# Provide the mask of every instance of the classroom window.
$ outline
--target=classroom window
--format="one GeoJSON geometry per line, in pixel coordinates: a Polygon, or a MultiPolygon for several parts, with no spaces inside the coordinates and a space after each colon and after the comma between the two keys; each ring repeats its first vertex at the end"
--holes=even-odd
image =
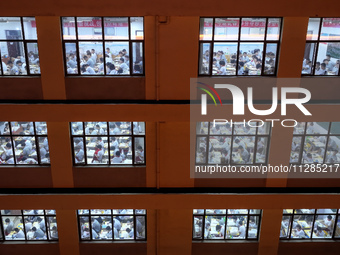
{"type": "Polygon", "coordinates": [[[339,238],[340,236],[339,222],[338,215],[339,211],[336,209],[287,209],[283,210],[283,215],[281,224],[280,237],[282,239],[324,239],[339,238]]]}
{"type": "Polygon", "coordinates": [[[40,67],[37,37],[36,22],[34,17],[0,17],[0,53],[1,59],[0,76],[15,76],[40,75],[40,67]]]}
{"type": "Polygon", "coordinates": [[[114,76],[120,75],[131,76],[139,76],[144,74],[144,22],[143,17],[61,17],[62,24],[63,44],[64,48],[65,68],[66,75],[99,76],[103,75],[114,76]]]}
{"type": "Polygon", "coordinates": [[[145,154],[145,122],[71,122],[71,132],[73,148],[73,159],[75,165],[146,165],[145,154]]]}
{"type": "Polygon", "coordinates": [[[24,240],[29,241],[58,241],[58,232],[57,225],[56,214],[55,210],[1,210],[0,214],[1,218],[0,231],[1,229],[0,238],[4,241],[20,241],[24,240]]]}
{"type": "Polygon", "coordinates": [[[258,75],[267,76],[276,76],[280,40],[282,18],[200,18],[199,75],[211,76],[211,75],[234,76],[258,75]]]}
{"type": "Polygon", "coordinates": [[[196,128],[196,165],[203,165],[212,164],[229,165],[266,164],[268,156],[270,135],[271,131],[270,123],[265,122],[263,123],[253,122],[248,123],[238,122],[232,124],[228,123],[216,123],[215,128],[213,122],[198,122],[196,128]]]}
{"type": "Polygon", "coordinates": [[[299,122],[295,128],[294,126],[292,146],[291,150],[290,163],[299,164],[311,164],[315,163],[326,164],[331,164],[340,163],[340,156],[339,152],[340,144],[340,122],[299,122]]]}
{"type": "Polygon", "coordinates": [[[49,147],[47,133],[47,126],[46,122],[19,122],[15,121],[13,122],[0,122],[0,165],[6,166],[11,165],[20,165],[24,164],[29,165],[50,165],[49,147]]]}
{"type": "Polygon", "coordinates": [[[193,209],[193,240],[219,240],[223,239],[244,240],[258,240],[261,217],[261,210],[253,209],[193,209]]]}
{"type": "Polygon", "coordinates": [[[310,18],[309,20],[306,38],[306,43],[303,62],[302,67],[302,75],[314,75],[327,76],[325,75],[337,76],[339,75],[340,53],[340,18],[310,18]]]}
{"type": "Polygon", "coordinates": [[[129,241],[133,240],[138,241],[146,241],[146,209],[91,209],[78,210],[78,220],[80,240],[93,241],[107,240],[118,241],[129,241]]]}

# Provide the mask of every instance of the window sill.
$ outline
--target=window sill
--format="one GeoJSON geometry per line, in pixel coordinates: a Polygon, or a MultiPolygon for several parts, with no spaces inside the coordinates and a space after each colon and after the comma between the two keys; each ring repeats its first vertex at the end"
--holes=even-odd
{"type": "Polygon", "coordinates": [[[78,169],[85,168],[114,168],[112,169],[117,168],[146,168],[146,165],[73,165],[74,168],[80,168],[78,169]]]}
{"type": "Polygon", "coordinates": [[[339,243],[340,241],[340,239],[289,239],[291,240],[280,239],[280,242],[283,243],[321,243],[319,242],[326,243],[331,243],[331,242],[335,243],[339,243]]]}
{"type": "Polygon", "coordinates": [[[39,241],[41,240],[33,241],[35,240],[29,241],[10,241],[6,240],[4,241],[0,241],[0,242],[2,245],[7,244],[11,245],[14,244],[14,245],[21,244],[57,244],[60,242],[56,241],[39,241]]]}
{"type": "Polygon", "coordinates": [[[137,241],[131,240],[121,241],[115,240],[117,241],[107,240],[99,240],[85,241],[81,240],[80,243],[81,244],[116,244],[114,243],[121,244],[136,244],[147,243],[147,241],[145,240],[137,241]]]}
{"type": "Polygon", "coordinates": [[[217,239],[215,240],[192,240],[192,243],[207,243],[211,244],[222,243],[257,243],[260,242],[256,239],[252,240],[248,240],[240,239],[239,240],[235,239],[221,240],[217,239]]]}

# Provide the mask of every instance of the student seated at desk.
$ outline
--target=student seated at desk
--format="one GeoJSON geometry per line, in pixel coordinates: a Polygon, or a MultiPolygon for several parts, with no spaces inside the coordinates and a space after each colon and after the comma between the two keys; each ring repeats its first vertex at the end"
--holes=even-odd
{"type": "Polygon", "coordinates": [[[301,225],[297,224],[296,226],[295,235],[296,238],[305,238],[305,233],[302,229],[301,225]]]}
{"type": "Polygon", "coordinates": [[[245,71],[244,66],[245,62],[239,62],[239,66],[238,75],[244,75],[245,73],[245,71]]]}
{"type": "Polygon", "coordinates": [[[328,155],[327,156],[326,162],[329,163],[338,163],[339,161],[337,157],[338,150],[331,150],[330,154],[328,155]]]}
{"type": "Polygon", "coordinates": [[[89,74],[96,74],[96,73],[92,67],[90,66],[88,66],[90,65],[86,63],[86,64],[83,65],[83,67],[87,70],[85,71],[89,74]]]}
{"type": "Polygon", "coordinates": [[[124,58],[120,58],[119,63],[120,65],[118,66],[122,69],[123,73],[128,73],[129,71],[129,67],[125,62],[124,58]]]}
{"type": "Polygon", "coordinates": [[[218,75],[224,75],[228,74],[226,72],[226,65],[225,67],[226,63],[224,60],[220,60],[222,61],[219,61],[220,69],[218,73],[218,75]]]}
{"type": "Polygon", "coordinates": [[[326,65],[325,63],[321,63],[320,67],[318,70],[316,67],[315,74],[316,75],[326,75],[327,73],[326,69],[326,65]]]}
{"type": "Polygon", "coordinates": [[[45,233],[39,228],[33,227],[32,230],[34,234],[33,233],[33,238],[36,239],[45,239],[45,233]]]}
{"type": "Polygon", "coordinates": [[[216,237],[218,237],[223,238],[224,236],[224,226],[222,225],[216,225],[215,229],[216,229],[217,234],[216,237]]]}
{"type": "Polygon", "coordinates": [[[315,231],[315,235],[318,237],[324,237],[325,236],[324,232],[320,226],[317,226],[317,230],[315,231]]]}
{"type": "Polygon", "coordinates": [[[43,218],[37,217],[37,221],[39,224],[40,229],[44,232],[46,232],[45,220],[43,218]]]}
{"type": "Polygon", "coordinates": [[[91,58],[94,63],[98,62],[97,61],[97,55],[95,51],[95,49],[91,49],[91,58]]]}
{"type": "Polygon", "coordinates": [[[138,145],[140,146],[137,146],[136,155],[136,163],[144,163],[144,152],[142,146],[138,145]]]}
{"type": "Polygon", "coordinates": [[[53,226],[51,230],[51,234],[49,235],[51,235],[51,239],[58,239],[58,234],[57,227],[55,226],[53,226]]]}
{"type": "Polygon", "coordinates": [[[102,145],[98,144],[97,146],[96,144],[95,150],[91,164],[92,163],[102,163],[102,161],[104,153],[102,149],[102,145]]]}
{"type": "Polygon", "coordinates": [[[243,221],[239,221],[239,231],[240,235],[239,233],[239,238],[245,238],[246,231],[243,221]]]}
{"type": "Polygon", "coordinates": [[[87,55],[86,55],[83,57],[85,64],[89,65],[91,68],[94,68],[95,64],[96,63],[92,60],[91,55],[91,54],[87,55]]]}
{"type": "Polygon", "coordinates": [[[25,227],[26,233],[30,231],[31,231],[31,230],[33,226],[32,222],[27,218],[25,218],[25,227]]]}
{"type": "Polygon", "coordinates": [[[6,143],[4,150],[5,151],[1,154],[1,158],[3,162],[4,161],[9,157],[13,156],[12,146],[11,143],[7,142],[9,143],[6,143]]]}
{"type": "Polygon", "coordinates": [[[330,215],[328,215],[324,222],[324,223],[326,227],[326,230],[331,236],[333,231],[334,225],[334,221],[332,216],[330,215]]]}
{"type": "Polygon", "coordinates": [[[15,232],[12,236],[13,239],[25,239],[25,235],[24,233],[20,228],[20,230],[17,228],[15,228],[14,231],[15,232]]]}
{"type": "Polygon", "coordinates": [[[337,60],[336,63],[331,71],[332,71],[336,74],[334,75],[338,75],[339,72],[340,60],[337,60]]]}
{"type": "Polygon", "coordinates": [[[13,230],[14,226],[13,220],[12,222],[9,218],[6,218],[5,221],[4,232],[7,237],[13,230]]]}
{"type": "Polygon", "coordinates": [[[115,65],[111,63],[108,63],[107,66],[107,74],[112,75],[113,75],[117,74],[117,70],[115,69],[115,65]]]}
{"type": "Polygon", "coordinates": [[[89,74],[91,74],[86,70],[86,66],[84,64],[82,67],[81,65],[80,71],[81,69],[81,74],[86,74],[84,75],[89,74]]]}
{"type": "Polygon", "coordinates": [[[249,62],[250,60],[248,56],[247,52],[242,52],[244,53],[240,56],[239,63],[239,65],[242,61],[243,64],[249,62]]]}
{"type": "Polygon", "coordinates": [[[75,148],[75,163],[82,163],[84,159],[84,152],[83,148],[78,145],[75,148]]]}
{"type": "Polygon", "coordinates": [[[98,234],[100,233],[102,229],[102,225],[103,221],[101,217],[99,217],[95,219],[94,220],[92,224],[92,229],[98,234]]]}
{"type": "Polygon", "coordinates": [[[313,157],[311,153],[306,153],[308,154],[304,157],[303,162],[304,163],[313,163],[314,162],[313,157]]]}
{"type": "Polygon", "coordinates": [[[112,163],[114,164],[118,164],[123,162],[123,157],[122,159],[121,154],[119,150],[115,152],[115,155],[112,159],[112,163]]]}
{"type": "Polygon", "coordinates": [[[100,64],[98,68],[98,72],[100,73],[104,73],[104,60],[101,56],[100,60],[99,58],[100,64]]]}
{"type": "Polygon", "coordinates": [[[245,149],[244,148],[244,147],[240,145],[238,148],[238,151],[237,152],[242,159],[244,163],[248,163],[250,159],[250,155],[248,151],[245,149]]]}

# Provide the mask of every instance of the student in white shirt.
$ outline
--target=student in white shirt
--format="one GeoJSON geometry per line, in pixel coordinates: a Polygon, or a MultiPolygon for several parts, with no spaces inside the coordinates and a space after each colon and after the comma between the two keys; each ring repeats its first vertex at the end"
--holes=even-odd
{"type": "Polygon", "coordinates": [[[244,67],[244,63],[246,62],[240,62],[239,65],[238,75],[244,75],[244,70],[245,72],[244,67]]]}
{"type": "Polygon", "coordinates": [[[86,70],[86,66],[84,64],[81,68],[81,74],[86,75],[87,74],[91,74],[86,70]]]}
{"type": "Polygon", "coordinates": [[[95,64],[93,60],[92,60],[90,55],[86,55],[88,56],[84,56],[84,60],[86,64],[93,68],[95,64]]]}
{"type": "Polygon", "coordinates": [[[2,63],[2,69],[4,73],[7,72],[7,66],[3,61],[2,63]]]}
{"type": "Polygon", "coordinates": [[[240,56],[240,64],[241,62],[246,63],[250,61],[249,57],[247,56],[247,52],[243,52],[243,54],[244,55],[240,56]]]}
{"type": "Polygon", "coordinates": [[[335,64],[333,61],[332,63],[331,56],[332,55],[328,54],[326,55],[326,59],[323,61],[327,60],[328,62],[326,65],[328,71],[330,71],[334,68],[335,64]]]}
{"type": "Polygon", "coordinates": [[[98,72],[100,73],[104,73],[104,59],[102,58],[98,59],[100,60],[100,64],[98,68],[98,72]]]}
{"type": "Polygon", "coordinates": [[[91,58],[95,64],[97,61],[97,54],[95,53],[95,49],[91,49],[91,58]]]}
{"type": "Polygon", "coordinates": [[[120,66],[118,67],[122,68],[123,72],[123,73],[127,73],[129,70],[129,66],[124,62],[124,58],[120,58],[120,62],[119,60],[120,66]]]}
{"type": "Polygon", "coordinates": [[[93,68],[88,65],[89,64],[86,64],[82,65],[86,68],[86,72],[88,72],[90,74],[96,74],[96,73],[93,68]]]}
{"type": "Polygon", "coordinates": [[[296,226],[295,235],[296,238],[305,238],[305,233],[302,229],[301,225],[297,224],[296,226]]]}
{"type": "Polygon", "coordinates": [[[245,238],[245,235],[246,231],[244,225],[242,221],[239,221],[239,238],[245,238]]]}
{"type": "Polygon", "coordinates": [[[84,152],[81,146],[77,145],[75,148],[75,163],[82,163],[84,159],[84,152]]]}
{"type": "Polygon", "coordinates": [[[112,163],[114,164],[118,164],[122,163],[123,160],[121,156],[120,156],[121,154],[119,150],[115,152],[115,155],[113,159],[112,158],[112,163]]]}
{"type": "Polygon", "coordinates": [[[315,75],[326,75],[327,73],[326,69],[326,65],[325,63],[321,63],[320,68],[319,70],[315,70],[315,75]]]}
{"type": "Polygon", "coordinates": [[[225,68],[226,62],[223,60],[222,59],[219,63],[220,67],[220,69],[218,74],[221,75],[226,75],[226,66],[225,68]]]}

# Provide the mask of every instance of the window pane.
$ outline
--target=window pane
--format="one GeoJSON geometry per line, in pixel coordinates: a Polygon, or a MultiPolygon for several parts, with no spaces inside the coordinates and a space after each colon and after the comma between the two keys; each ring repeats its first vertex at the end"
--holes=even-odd
{"type": "Polygon", "coordinates": [[[334,227],[336,215],[317,215],[316,218],[314,225],[313,238],[332,238],[334,227]]]}
{"type": "MultiPolygon", "coordinates": [[[[0,31],[2,31],[0,34],[0,40],[18,40],[23,39],[22,32],[20,17],[2,17],[0,21],[0,31]]],[[[0,54],[4,55],[4,51],[0,54]]]]}
{"type": "Polygon", "coordinates": [[[47,135],[47,126],[46,122],[35,122],[36,132],[37,135],[47,135]]]}
{"type": "Polygon", "coordinates": [[[133,122],[133,134],[136,135],[145,135],[145,122],[133,122]]]}
{"type": "Polygon", "coordinates": [[[340,58],[339,52],[340,48],[340,43],[325,43],[321,42],[323,43],[319,43],[319,45],[317,57],[317,64],[315,72],[315,75],[334,75],[338,73],[339,67],[338,68],[337,62],[340,58]],[[318,66],[318,62],[320,63],[320,67],[318,66]]]}
{"type": "Polygon", "coordinates": [[[131,135],[131,122],[109,122],[110,135],[120,135],[124,134],[127,135],[131,135]]]}
{"type": "Polygon", "coordinates": [[[92,226],[92,240],[112,240],[112,221],[111,216],[104,216],[96,217],[98,216],[93,216],[92,218],[91,216],[92,226]]]}
{"type": "Polygon", "coordinates": [[[210,72],[209,67],[210,69],[210,61],[209,63],[211,49],[210,48],[211,43],[204,43],[200,44],[200,59],[199,66],[200,64],[199,70],[200,74],[209,74],[210,72]]]}
{"type": "Polygon", "coordinates": [[[259,209],[251,209],[249,210],[250,212],[248,213],[253,214],[261,214],[261,210],[259,209]]]}
{"type": "MultiPolygon", "coordinates": [[[[132,58],[133,64],[133,73],[136,74],[143,74],[143,69],[144,65],[143,60],[143,43],[141,42],[133,42],[132,45],[132,50],[133,56],[132,54],[133,60],[132,58]]],[[[124,56],[125,62],[124,62],[130,69],[130,59],[128,55],[126,55],[124,56]]]]}
{"type": "Polygon", "coordinates": [[[110,152],[111,164],[132,164],[132,148],[131,137],[110,137],[110,152]]]}
{"type": "Polygon", "coordinates": [[[294,128],[293,134],[304,134],[305,132],[305,122],[298,122],[296,126],[294,128]]]}
{"type": "Polygon", "coordinates": [[[215,75],[236,75],[236,62],[237,50],[238,48],[237,43],[214,43],[213,64],[213,70],[212,74],[215,75]]]}
{"type": "Polygon", "coordinates": [[[335,209],[317,209],[317,214],[335,214],[337,210],[335,209]]]}
{"type": "Polygon", "coordinates": [[[270,18],[268,19],[267,32],[267,40],[279,40],[280,31],[281,25],[281,19],[277,18],[270,18]]]}
{"type": "Polygon", "coordinates": [[[326,163],[340,163],[340,159],[339,161],[340,156],[338,152],[339,150],[340,140],[340,136],[330,136],[328,141],[326,159],[326,163]]]}
{"type": "MultiPolygon", "coordinates": [[[[90,230],[89,217],[79,217],[79,225],[81,237],[82,240],[90,240],[90,230]]],[[[92,230],[92,234],[94,232],[95,234],[94,230],[92,230]]]]}
{"type": "Polygon", "coordinates": [[[37,157],[36,147],[35,138],[32,136],[26,136],[24,137],[13,137],[15,144],[15,151],[16,163],[19,164],[38,164],[37,157]]]}
{"type": "Polygon", "coordinates": [[[23,240],[25,239],[25,235],[23,231],[22,232],[23,227],[22,222],[22,216],[5,216],[7,217],[2,217],[4,232],[5,236],[5,240],[23,240]]]}
{"type": "Polygon", "coordinates": [[[25,39],[28,40],[37,40],[37,35],[36,22],[34,17],[23,17],[23,22],[25,35],[25,39]]]}
{"type": "Polygon", "coordinates": [[[308,121],[307,126],[306,134],[327,134],[328,132],[329,126],[329,122],[309,122],[308,121]]]}
{"type": "Polygon", "coordinates": [[[253,162],[253,157],[254,147],[255,137],[249,136],[251,137],[234,137],[233,143],[233,147],[232,162],[236,164],[252,164],[253,162]]]}
{"type": "Polygon", "coordinates": [[[301,147],[302,137],[296,136],[297,137],[293,137],[291,152],[290,159],[290,163],[298,163],[299,161],[300,154],[302,146],[301,147]]]}
{"type": "Polygon", "coordinates": [[[248,214],[248,210],[246,209],[228,209],[228,214],[248,214]]]}
{"type": "MultiPolygon", "coordinates": [[[[135,140],[135,163],[138,164],[143,164],[145,163],[144,156],[144,137],[136,137],[135,140]]],[[[127,155],[127,159],[129,160],[132,156],[130,151],[127,155]]]]}
{"type": "Polygon", "coordinates": [[[22,214],[21,210],[1,210],[1,212],[2,216],[7,215],[22,215],[22,214]]]}
{"type": "Polygon", "coordinates": [[[102,21],[100,17],[78,17],[77,20],[78,35],[78,39],[102,39],[102,21]]]}
{"type": "Polygon", "coordinates": [[[197,122],[196,127],[196,134],[208,134],[208,122],[197,122]]]}
{"type": "Polygon", "coordinates": [[[103,49],[103,43],[101,42],[79,42],[79,57],[81,60],[81,65],[80,63],[82,74],[87,75],[99,75],[104,73],[99,71],[99,69],[101,64],[98,58],[99,55],[102,55],[103,49]]]}
{"type": "Polygon", "coordinates": [[[266,46],[266,54],[265,63],[264,74],[268,75],[272,75],[275,73],[276,67],[276,63],[277,49],[278,45],[276,44],[269,44],[269,42],[266,46]]]}
{"type": "Polygon", "coordinates": [[[44,215],[44,210],[23,210],[24,215],[44,215]]]}
{"type": "Polygon", "coordinates": [[[241,40],[264,40],[265,29],[266,23],[266,19],[264,18],[242,18],[241,31],[241,40]]]}
{"type": "Polygon", "coordinates": [[[132,239],[134,238],[133,221],[133,216],[113,216],[115,223],[114,221],[114,226],[117,230],[118,234],[118,236],[115,236],[114,240],[121,239],[125,240],[128,239],[132,239]]]}
{"type": "Polygon", "coordinates": [[[311,238],[311,230],[314,218],[314,216],[312,215],[296,215],[295,217],[294,215],[293,225],[291,234],[291,238],[311,238]]]}
{"type": "Polygon", "coordinates": [[[105,45],[106,51],[109,47],[110,54],[106,53],[106,64],[107,68],[106,73],[109,75],[130,74],[130,70],[129,67],[130,66],[125,63],[126,59],[125,60],[125,55],[129,55],[129,43],[127,42],[105,42],[105,45]],[[111,65],[108,64],[111,63],[111,65]]]}
{"type": "Polygon", "coordinates": [[[282,218],[280,234],[280,238],[288,238],[289,236],[290,229],[291,225],[291,216],[283,216],[282,218]]]}
{"type": "Polygon", "coordinates": [[[262,62],[263,54],[263,43],[240,43],[240,53],[244,54],[246,51],[247,56],[251,56],[243,62],[244,64],[242,67],[242,64],[240,63],[238,75],[261,75],[262,62]],[[241,72],[242,68],[243,67],[243,73],[241,72]]]}
{"type": "Polygon", "coordinates": [[[230,157],[231,139],[230,137],[216,136],[212,136],[210,137],[209,138],[209,162],[207,163],[214,164],[229,164],[230,162],[230,157]]]}
{"type": "Polygon", "coordinates": [[[108,164],[108,138],[106,137],[86,137],[86,142],[87,162],[89,164],[108,164]]]}
{"type": "Polygon", "coordinates": [[[256,126],[256,122],[251,122],[250,125],[242,123],[243,122],[239,123],[235,122],[234,127],[234,134],[251,135],[255,135],[256,133],[256,128],[250,126],[256,126]]]}
{"type": "Polygon", "coordinates": [[[1,55],[6,56],[8,60],[7,63],[7,71],[4,72],[4,75],[27,75],[26,67],[25,54],[23,42],[13,41],[9,41],[5,42],[0,42],[1,55]]]}
{"type": "Polygon", "coordinates": [[[285,214],[293,214],[293,209],[284,209],[283,212],[285,214]]]}
{"type": "Polygon", "coordinates": [[[295,212],[293,213],[298,214],[313,214],[315,213],[315,209],[297,209],[293,211],[295,212]]]}
{"type": "Polygon", "coordinates": [[[75,18],[73,17],[64,17],[63,16],[62,21],[63,39],[66,40],[74,40],[76,39],[75,26],[75,18]]]}
{"type": "Polygon", "coordinates": [[[83,135],[83,122],[71,122],[72,130],[72,135],[83,135]]]}
{"type": "Polygon", "coordinates": [[[207,138],[205,137],[197,137],[197,142],[196,159],[196,163],[206,163],[206,156],[207,138]]]}
{"type": "Polygon", "coordinates": [[[30,74],[40,74],[40,63],[38,49],[38,44],[36,43],[27,43],[27,49],[29,60],[30,70],[30,74]]]}
{"type": "Polygon", "coordinates": [[[227,221],[227,239],[245,239],[246,235],[247,221],[247,216],[239,216],[233,215],[235,216],[228,216],[227,221]]]}
{"type": "Polygon", "coordinates": [[[135,214],[146,214],[146,210],[144,209],[136,209],[135,212],[135,214]]]}
{"type": "Polygon", "coordinates": [[[332,121],[331,126],[330,134],[340,134],[340,122],[333,122],[332,121]]]}
{"type": "Polygon", "coordinates": [[[0,164],[14,164],[13,152],[12,147],[12,143],[10,138],[8,137],[0,137],[0,164]]]}
{"type": "Polygon", "coordinates": [[[82,210],[78,210],[78,214],[84,214],[88,215],[89,214],[89,210],[85,209],[80,209],[82,210]]]}
{"type": "Polygon", "coordinates": [[[201,18],[200,21],[200,40],[212,40],[212,35],[213,19],[211,18],[201,18]]]}
{"type": "Polygon", "coordinates": [[[316,40],[318,39],[319,29],[320,22],[320,18],[309,18],[309,20],[307,32],[306,40],[316,40]]]}
{"type": "Polygon", "coordinates": [[[46,137],[38,137],[39,147],[40,156],[40,160],[41,164],[50,164],[50,157],[49,153],[48,138],[46,137]]]}
{"type": "Polygon", "coordinates": [[[22,135],[34,135],[34,129],[33,122],[11,122],[12,132],[13,135],[17,134],[22,135]]]}
{"type": "Polygon", "coordinates": [[[0,135],[8,135],[10,134],[9,123],[7,122],[0,122],[0,135]]]}
{"type": "Polygon", "coordinates": [[[335,235],[333,236],[337,237],[340,237],[340,218],[338,218],[335,231],[335,235]]]}
{"type": "Polygon", "coordinates": [[[131,28],[131,40],[143,40],[144,38],[144,32],[143,17],[132,17],[130,18],[131,28]]]}
{"type": "Polygon", "coordinates": [[[105,39],[108,40],[118,40],[129,39],[128,32],[128,18],[126,17],[122,18],[116,17],[106,17],[108,18],[104,18],[104,29],[105,39]]]}
{"type": "Polygon", "coordinates": [[[305,139],[304,151],[303,156],[303,163],[323,163],[325,150],[326,144],[326,137],[324,136],[313,136],[315,137],[310,136],[306,136],[305,139]]]}
{"type": "Polygon", "coordinates": [[[51,215],[56,214],[56,211],[54,210],[45,210],[45,212],[46,214],[51,215]]]}
{"type": "Polygon", "coordinates": [[[204,214],[204,209],[193,209],[193,214],[204,214]]]}
{"type": "Polygon", "coordinates": [[[215,18],[215,31],[214,40],[238,40],[239,32],[239,18],[215,18]]]}
{"type": "Polygon", "coordinates": [[[258,231],[259,226],[260,218],[259,216],[250,216],[249,219],[248,237],[250,239],[257,239],[258,231]]]}
{"type": "Polygon", "coordinates": [[[206,216],[205,224],[205,228],[204,239],[224,239],[225,229],[225,223],[226,217],[224,216],[206,216]]]}
{"type": "Polygon", "coordinates": [[[212,122],[210,122],[210,134],[216,134],[231,135],[232,132],[231,127],[229,123],[220,123],[216,122],[214,128],[214,123],[212,122]]]}
{"type": "Polygon", "coordinates": [[[49,238],[50,240],[54,240],[58,239],[58,233],[56,217],[47,217],[47,222],[49,238]]]}
{"type": "Polygon", "coordinates": [[[85,122],[85,135],[107,135],[107,122],[85,122]]]}
{"type": "Polygon", "coordinates": [[[81,164],[85,163],[84,150],[84,142],[82,137],[76,137],[78,138],[73,138],[74,152],[75,165],[76,164],[81,164]]]}
{"type": "Polygon", "coordinates": [[[313,74],[313,72],[315,60],[316,43],[306,43],[304,55],[304,58],[302,68],[302,74],[313,74]]]}
{"type": "Polygon", "coordinates": [[[265,163],[266,161],[267,150],[268,142],[268,137],[258,137],[257,140],[257,146],[256,159],[256,163],[265,163]]]}
{"type": "Polygon", "coordinates": [[[146,239],[145,228],[146,230],[146,220],[145,216],[136,216],[136,239],[143,240],[141,239],[146,239]]]}
{"type": "Polygon", "coordinates": [[[340,40],[340,18],[323,18],[322,26],[321,31],[320,40],[340,40]]]}
{"type": "Polygon", "coordinates": [[[259,127],[258,128],[258,134],[261,135],[269,135],[270,131],[271,125],[269,122],[265,122],[263,126],[259,127]]]}
{"type": "Polygon", "coordinates": [[[67,69],[67,74],[78,74],[77,62],[77,58],[76,56],[77,54],[76,43],[65,43],[65,57],[67,69]]]}
{"type": "Polygon", "coordinates": [[[226,214],[226,209],[206,209],[206,214],[226,214]]]}
{"type": "Polygon", "coordinates": [[[193,239],[202,239],[202,234],[203,220],[203,216],[194,216],[194,221],[193,225],[194,223],[193,230],[193,239]]]}

